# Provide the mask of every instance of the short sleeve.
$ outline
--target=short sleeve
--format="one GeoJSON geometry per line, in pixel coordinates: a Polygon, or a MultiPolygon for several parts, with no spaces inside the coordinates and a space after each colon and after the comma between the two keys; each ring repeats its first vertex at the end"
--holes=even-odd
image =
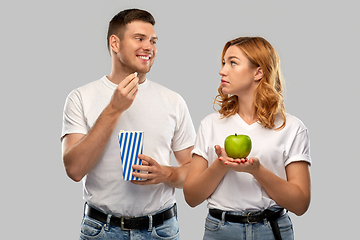
{"type": "Polygon", "coordinates": [[[199,127],[195,142],[194,148],[191,153],[191,155],[195,154],[200,156],[207,160],[209,159],[209,157],[206,151],[208,144],[206,141],[206,137],[204,131],[204,124],[202,121],[199,127]]]}
{"type": "Polygon", "coordinates": [[[294,139],[291,146],[288,157],[285,161],[285,166],[293,162],[300,161],[305,161],[309,163],[309,165],[311,165],[310,148],[310,139],[309,134],[307,129],[304,129],[304,130],[297,134],[294,139]]]}
{"type": "Polygon", "coordinates": [[[172,140],[172,150],[175,151],[179,151],[187,148],[194,145],[196,134],[194,126],[188,109],[186,104],[184,100],[180,97],[179,105],[177,106],[176,115],[176,126],[174,136],[172,140]]]}
{"type": "Polygon", "coordinates": [[[89,131],[89,127],[86,122],[84,115],[83,107],[81,99],[81,95],[77,90],[73,90],[68,96],[65,103],[63,114],[63,121],[61,139],[67,134],[74,133],[80,133],[85,134],[89,131]]]}

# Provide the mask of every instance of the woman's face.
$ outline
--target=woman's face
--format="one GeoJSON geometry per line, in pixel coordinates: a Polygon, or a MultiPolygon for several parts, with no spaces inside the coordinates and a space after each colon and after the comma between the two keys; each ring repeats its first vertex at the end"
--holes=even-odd
{"type": "Polygon", "coordinates": [[[258,79],[255,79],[259,68],[251,67],[251,63],[244,53],[238,46],[234,45],[235,46],[231,46],[226,50],[223,61],[223,66],[219,73],[222,77],[221,80],[222,92],[225,94],[240,95],[254,92],[256,87],[258,83],[258,79]]]}

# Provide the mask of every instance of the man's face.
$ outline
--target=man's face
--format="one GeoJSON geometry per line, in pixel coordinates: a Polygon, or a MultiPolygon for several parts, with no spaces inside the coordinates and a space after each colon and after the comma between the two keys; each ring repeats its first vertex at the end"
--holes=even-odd
{"type": "Polygon", "coordinates": [[[157,51],[156,47],[157,37],[153,25],[149,23],[141,21],[134,21],[126,25],[123,38],[120,42],[120,48],[117,54],[122,70],[130,73],[134,72],[145,73],[149,72],[154,61],[157,51]]]}

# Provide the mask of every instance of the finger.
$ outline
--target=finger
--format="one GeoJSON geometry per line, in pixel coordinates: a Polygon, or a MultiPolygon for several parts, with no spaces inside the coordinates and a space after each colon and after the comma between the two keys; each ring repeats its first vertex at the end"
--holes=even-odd
{"type": "Polygon", "coordinates": [[[138,172],[134,172],[131,174],[135,177],[145,180],[154,180],[155,177],[156,176],[150,173],[138,172]]]}
{"type": "Polygon", "coordinates": [[[218,156],[221,155],[221,147],[219,145],[215,145],[215,147],[214,145],[215,151],[218,156]]]}
{"type": "Polygon", "coordinates": [[[128,77],[121,82],[120,83],[117,87],[114,94],[119,96],[124,97],[130,100],[134,100],[135,97],[138,91],[138,82],[137,84],[138,79],[139,78],[134,78],[137,79],[136,81],[133,81],[127,85],[125,87],[125,84],[127,84],[128,78],[128,77]]]}
{"type": "Polygon", "coordinates": [[[118,86],[122,88],[124,88],[128,86],[129,86],[130,83],[132,83],[132,87],[138,83],[139,79],[140,78],[137,78],[136,74],[133,73],[133,74],[128,75],[127,77],[123,79],[124,80],[120,82],[118,86]]]}
{"type": "Polygon", "coordinates": [[[132,97],[137,92],[138,88],[138,84],[139,78],[135,77],[134,74],[131,74],[122,81],[119,83],[118,87],[117,87],[120,92],[122,92],[123,95],[128,95],[132,97]]]}
{"type": "Polygon", "coordinates": [[[229,167],[235,167],[239,166],[239,163],[235,162],[231,162],[230,161],[226,162],[223,164],[229,167]]]}
{"type": "Polygon", "coordinates": [[[133,95],[136,91],[137,93],[138,88],[138,84],[139,78],[136,77],[132,79],[124,88],[125,91],[129,93],[129,95],[133,95]]]}
{"type": "Polygon", "coordinates": [[[243,163],[247,162],[247,159],[246,158],[242,158],[241,161],[241,163],[243,163]]]}
{"type": "Polygon", "coordinates": [[[234,159],[230,157],[228,157],[227,156],[226,161],[231,162],[236,162],[240,159],[234,159]]]}
{"type": "Polygon", "coordinates": [[[146,166],[150,166],[150,164],[145,160],[143,160],[142,163],[142,165],[146,166]]]}
{"type": "Polygon", "coordinates": [[[149,156],[143,154],[139,154],[138,157],[139,158],[144,161],[146,161],[148,165],[153,165],[157,163],[155,160],[154,160],[149,156]]]}
{"type": "Polygon", "coordinates": [[[150,180],[131,180],[130,182],[136,185],[148,185],[152,184],[150,180]]]}
{"type": "MultiPolygon", "coordinates": [[[[134,165],[131,167],[135,170],[141,171],[148,172],[151,170],[149,166],[147,165],[134,165]]],[[[137,177],[139,177],[138,175],[137,177]]]]}
{"type": "Polygon", "coordinates": [[[132,99],[134,99],[136,97],[138,90],[138,85],[134,86],[128,93],[128,96],[132,99]]]}

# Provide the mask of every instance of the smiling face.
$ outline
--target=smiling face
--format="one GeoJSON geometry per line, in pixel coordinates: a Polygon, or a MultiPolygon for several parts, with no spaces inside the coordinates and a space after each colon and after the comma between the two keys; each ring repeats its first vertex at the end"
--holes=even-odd
{"type": "Polygon", "coordinates": [[[117,38],[117,41],[119,41],[117,45],[119,47],[112,48],[117,57],[117,66],[119,70],[130,74],[134,72],[145,73],[149,72],[154,62],[157,51],[156,47],[157,37],[153,25],[149,23],[141,21],[134,21],[126,25],[126,27],[122,39],[120,39],[115,36],[112,37],[117,38]]]}
{"type": "Polygon", "coordinates": [[[254,92],[259,81],[261,77],[259,76],[261,69],[260,67],[254,67],[249,60],[243,51],[237,46],[233,45],[228,48],[225,53],[223,61],[223,67],[219,73],[221,76],[221,85],[223,94],[242,95],[254,92]]]}

